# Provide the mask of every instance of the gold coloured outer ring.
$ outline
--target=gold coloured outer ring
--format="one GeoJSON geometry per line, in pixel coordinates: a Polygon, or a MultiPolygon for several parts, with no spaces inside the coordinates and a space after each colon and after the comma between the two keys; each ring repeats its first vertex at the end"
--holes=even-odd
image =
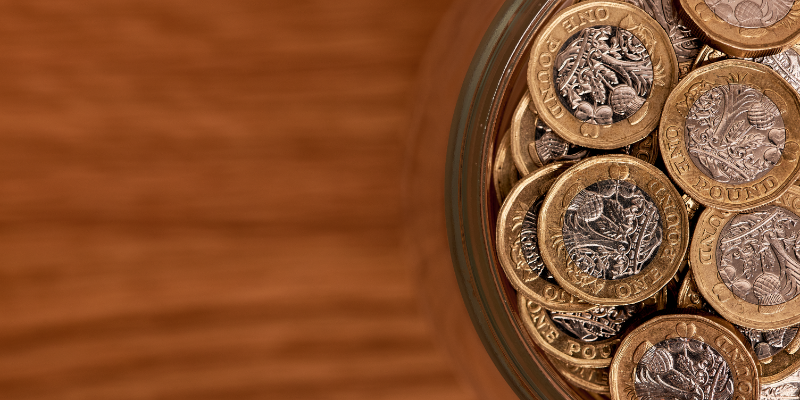
{"type": "Polygon", "coordinates": [[[589,392],[610,395],[609,386],[608,368],[588,368],[571,365],[551,356],[549,360],[560,374],[569,382],[574,385],[589,392]]]}
{"type": "Polygon", "coordinates": [[[786,348],[774,355],[769,363],[765,364],[758,364],[760,378],[762,384],[768,384],[775,383],[787,377],[800,368],[800,355],[797,351],[800,346],[800,332],[789,344],[786,348]]]}
{"type": "MultiPolygon", "coordinates": [[[[698,289],[707,302],[723,317],[734,324],[753,329],[764,330],[785,328],[800,323],[800,295],[782,304],[765,306],[753,304],[736,296],[720,277],[717,261],[718,244],[723,228],[739,213],[707,208],[702,213],[697,223],[691,243],[690,260],[698,289]]],[[[778,199],[770,204],[782,207],[800,216],[800,188],[793,186],[778,199]]]]}
{"type": "Polygon", "coordinates": [[[559,329],[552,320],[544,307],[518,293],[518,301],[521,319],[534,342],[538,345],[550,356],[567,364],[587,368],[604,368],[609,366],[613,355],[620,341],[620,336],[594,342],[586,342],[570,337],[559,329]]]}
{"type": "Polygon", "coordinates": [[[670,281],[683,263],[689,244],[689,225],[686,207],[679,193],[669,180],[659,169],[636,158],[625,155],[605,155],[584,160],[574,165],[556,180],[544,200],[539,217],[539,247],[543,259],[552,274],[564,290],[590,303],[601,305],[620,305],[638,303],[653,295],[670,281]],[[566,210],[575,196],[591,184],[609,179],[630,181],[649,195],[658,209],[662,225],[662,241],[655,256],[638,274],[615,280],[607,280],[591,276],[579,270],[568,255],[563,239],[562,227],[566,210]]]}
{"type": "Polygon", "coordinates": [[[541,161],[535,148],[535,139],[536,123],[538,116],[530,107],[532,107],[530,93],[526,91],[516,108],[513,115],[510,131],[511,141],[511,152],[515,166],[522,176],[524,176],[543,166],[541,161]]]}
{"type": "Polygon", "coordinates": [[[640,140],[657,128],[663,106],[672,88],[679,81],[677,60],[669,38],[658,22],[640,9],[629,4],[605,1],[591,1],[577,4],[563,10],[544,27],[533,44],[527,79],[534,106],[542,119],[554,132],[569,142],[585,147],[599,149],[612,149],[622,147],[640,140]],[[638,110],[627,119],[608,125],[598,125],[579,120],[559,101],[559,89],[554,86],[554,64],[558,53],[568,39],[581,30],[594,26],[615,26],[628,30],[639,39],[649,53],[653,68],[653,83],[649,96],[638,110]]]}
{"type": "Polygon", "coordinates": [[[792,87],[782,78],[768,67],[757,63],[740,60],[723,60],[705,66],[693,71],[679,83],[670,95],[665,106],[659,130],[659,138],[661,153],[670,176],[688,195],[706,206],[729,211],[744,211],[766,204],[780,196],[794,183],[800,171],[800,99],[792,87]],[[717,182],[702,172],[689,157],[685,132],[688,113],[696,100],[711,89],[730,84],[742,84],[760,91],[778,107],[786,129],[785,145],[779,162],[763,176],[751,182],[738,184],[717,182]]]}
{"type": "Polygon", "coordinates": [[[595,306],[568,293],[558,285],[549,282],[531,269],[526,262],[520,241],[520,235],[524,217],[534,203],[545,195],[557,177],[567,170],[571,164],[563,163],[554,163],[542,168],[527,176],[514,186],[499,211],[496,240],[499,260],[512,286],[524,295],[536,301],[552,311],[577,312],[589,310],[595,306]]]}
{"type": "Polygon", "coordinates": [[[741,58],[764,56],[779,53],[800,40],[800,2],[795,1],[785,17],[768,27],[760,28],[744,28],[730,24],[717,16],[708,6],[704,0],[679,0],[679,12],[687,22],[694,35],[707,43],[730,55],[741,58]]]}
{"type": "Polygon", "coordinates": [[[745,400],[754,400],[759,398],[760,390],[760,381],[752,351],[745,346],[740,335],[729,323],[717,318],[686,314],[684,315],[665,315],[656,317],[642,324],[628,334],[621,342],[611,364],[609,380],[612,400],[625,400],[637,397],[635,393],[634,373],[643,355],[651,348],[664,340],[675,338],[693,339],[707,344],[719,353],[727,363],[733,381],[734,391],[730,399],[745,400]]]}

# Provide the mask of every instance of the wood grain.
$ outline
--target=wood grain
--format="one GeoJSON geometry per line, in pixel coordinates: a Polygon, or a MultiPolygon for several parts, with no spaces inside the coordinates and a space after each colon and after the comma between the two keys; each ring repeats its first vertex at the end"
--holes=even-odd
{"type": "Polygon", "coordinates": [[[438,340],[436,330],[418,304],[418,270],[406,260],[403,246],[402,177],[411,94],[424,51],[450,0],[264,1],[77,1],[0,2],[0,268],[0,397],[10,399],[469,399],[477,396],[438,340]]]}

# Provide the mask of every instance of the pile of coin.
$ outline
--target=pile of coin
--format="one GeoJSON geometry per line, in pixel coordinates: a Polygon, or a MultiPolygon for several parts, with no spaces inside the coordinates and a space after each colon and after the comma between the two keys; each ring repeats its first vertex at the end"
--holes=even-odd
{"type": "Polygon", "coordinates": [[[511,125],[496,148],[493,166],[494,190],[500,203],[496,232],[497,257],[512,286],[517,290],[520,317],[531,337],[566,381],[585,391],[619,400],[703,400],[800,399],[800,186],[795,185],[800,175],[800,58],[794,46],[800,41],[800,1],[774,0],[631,0],[627,2],[587,0],[558,11],[537,31],[530,50],[526,93],[517,104],[511,125]]]}

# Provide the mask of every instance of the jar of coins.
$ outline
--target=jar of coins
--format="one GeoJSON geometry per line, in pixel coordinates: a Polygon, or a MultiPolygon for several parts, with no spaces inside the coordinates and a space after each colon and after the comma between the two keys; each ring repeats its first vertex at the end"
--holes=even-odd
{"type": "Polygon", "coordinates": [[[800,40],[800,1],[778,0],[555,0],[509,1],[489,29],[464,81],[451,128],[446,175],[446,215],[453,263],[465,303],[488,352],[515,392],[524,399],[703,400],[800,399],[800,273],[800,40]]]}

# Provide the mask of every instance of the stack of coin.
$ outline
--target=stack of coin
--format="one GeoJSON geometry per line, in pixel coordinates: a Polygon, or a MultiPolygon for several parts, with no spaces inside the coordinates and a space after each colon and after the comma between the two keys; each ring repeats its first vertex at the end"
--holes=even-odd
{"type": "Polygon", "coordinates": [[[800,187],[796,186],[800,173],[800,4],[779,0],[636,0],[622,1],[585,0],[557,12],[538,32],[531,46],[524,94],[515,107],[510,129],[502,135],[494,155],[494,191],[501,206],[497,215],[496,254],[511,285],[517,290],[520,317],[532,341],[539,346],[567,382],[589,393],[618,400],[692,399],[697,400],[800,399],[800,187]]]}

